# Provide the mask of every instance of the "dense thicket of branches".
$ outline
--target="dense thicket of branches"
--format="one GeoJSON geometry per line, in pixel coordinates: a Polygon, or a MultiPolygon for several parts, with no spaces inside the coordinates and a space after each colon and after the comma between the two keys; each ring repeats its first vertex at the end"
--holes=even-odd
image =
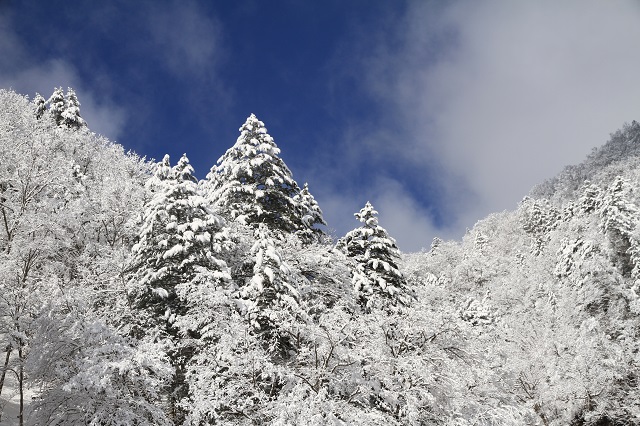
{"type": "Polygon", "coordinates": [[[640,209],[640,124],[627,125],[585,161],[535,189],[516,211],[494,214],[477,223],[459,243],[435,240],[429,252],[402,255],[368,203],[356,216],[360,225],[335,244],[324,234],[322,212],[306,185],[300,189],[263,124],[253,114],[242,127],[239,139],[202,182],[197,182],[186,155],[173,166],[168,158],[152,163],[93,133],[80,117],[80,104],[72,90],[57,89],[48,102],[38,95],[33,102],[13,92],[0,90],[0,348],[0,413],[5,416],[11,404],[19,424],[48,425],[362,424],[369,425],[640,425],[640,209]]]}

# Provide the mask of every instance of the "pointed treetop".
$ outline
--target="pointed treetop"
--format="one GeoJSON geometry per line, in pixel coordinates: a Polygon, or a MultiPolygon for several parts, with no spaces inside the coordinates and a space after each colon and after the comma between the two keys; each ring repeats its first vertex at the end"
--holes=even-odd
{"type": "Polygon", "coordinates": [[[86,122],[85,122],[80,115],[80,103],[74,90],[70,86],[67,91],[65,105],[64,110],[62,114],[63,123],[69,128],[79,129],[82,127],[86,126],[86,122]]]}
{"type": "Polygon", "coordinates": [[[247,118],[244,124],[239,130],[240,131],[241,131],[249,126],[251,126],[255,125],[260,127],[264,127],[264,123],[257,119],[256,115],[252,112],[247,118]]]}
{"type": "Polygon", "coordinates": [[[236,142],[218,161],[201,185],[205,196],[228,219],[256,227],[260,223],[264,223],[272,230],[287,232],[294,232],[304,228],[297,204],[294,198],[299,192],[299,187],[293,178],[290,170],[279,156],[280,151],[262,122],[257,119],[252,113],[240,129],[241,133],[236,142]]]}
{"type": "MultiPolygon", "coordinates": [[[[274,157],[280,155],[280,150],[275,143],[274,139],[268,134],[264,122],[260,121],[253,112],[239,129],[241,133],[234,146],[235,149],[241,148],[240,154],[246,157],[262,154],[274,157]]],[[[222,158],[217,161],[220,162],[222,158]]]]}
{"type": "Polygon", "coordinates": [[[48,99],[47,104],[49,104],[51,114],[58,125],[62,123],[63,119],[62,115],[65,109],[65,102],[64,93],[61,87],[57,87],[54,91],[50,98],[48,99]]]}
{"type": "Polygon", "coordinates": [[[294,201],[297,203],[299,212],[298,214],[301,219],[304,228],[297,232],[298,236],[304,241],[309,242],[317,242],[322,240],[327,235],[317,226],[326,226],[327,224],[323,217],[323,213],[317,202],[309,190],[307,182],[305,183],[303,189],[294,197],[294,201]]]}
{"type": "Polygon", "coordinates": [[[194,173],[195,173],[193,168],[190,164],[189,160],[185,152],[182,156],[176,165],[173,169],[173,172],[176,178],[180,181],[189,181],[197,183],[197,179],[195,178],[194,173]]]}
{"type": "Polygon", "coordinates": [[[146,186],[153,189],[158,187],[162,182],[169,178],[171,171],[170,156],[166,153],[162,160],[156,163],[155,164],[153,170],[153,176],[146,182],[146,186]]]}
{"type": "Polygon", "coordinates": [[[372,296],[379,295],[391,300],[392,304],[399,302],[405,304],[408,300],[407,283],[398,266],[400,258],[400,253],[393,238],[378,224],[377,213],[369,201],[355,216],[364,225],[349,232],[338,242],[338,248],[344,251],[347,256],[353,258],[356,262],[356,266],[353,271],[352,282],[354,289],[360,296],[361,302],[368,308],[377,303],[372,296]]]}
{"type": "Polygon", "coordinates": [[[374,228],[374,227],[378,226],[378,220],[376,216],[378,215],[378,211],[375,210],[370,202],[368,201],[365,206],[361,209],[359,213],[354,213],[354,215],[359,221],[364,223],[368,227],[374,228]]]}
{"type": "Polygon", "coordinates": [[[431,244],[430,248],[430,252],[432,253],[436,253],[435,252],[442,243],[444,241],[438,237],[434,237],[431,244]]]}
{"type": "Polygon", "coordinates": [[[38,93],[36,93],[33,102],[36,108],[36,118],[40,119],[44,114],[46,110],[46,100],[38,93]]]}
{"type": "Polygon", "coordinates": [[[163,159],[157,164],[161,164],[165,166],[170,166],[170,156],[169,154],[165,154],[163,157],[163,159]]]}

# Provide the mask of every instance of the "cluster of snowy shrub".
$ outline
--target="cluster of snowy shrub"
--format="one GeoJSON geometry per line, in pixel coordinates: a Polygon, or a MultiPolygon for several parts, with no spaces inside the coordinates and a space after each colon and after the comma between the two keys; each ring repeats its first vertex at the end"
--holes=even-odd
{"type": "Polygon", "coordinates": [[[613,135],[611,141],[578,166],[533,190],[516,211],[494,214],[476,224],[460,243],[435,240],[428,252],[401,255],[369,202],[355,216],[361,225],[335,242],[325,233],[322,212],[306,184],[300,189],[263,124],[252,114],[242,126],[238,140],[199,182],[185,154],[172,166],[169,156],[152,163],[89,131],[81,116],[76,95],[57,88],[48,102],[38,95],[33,102],[11,91],[0,91],[0,342],[5,351],[0,372],[0,402],[11,396],[5,382],[12,381],[20,395],[28,388],[36,397],[21,403],[20,424],[65,425],[350,424],[379,425],[553,425],[640,424],[640,236],[637,188],[640,181],[640,126],[635,122],[613,135]]]}

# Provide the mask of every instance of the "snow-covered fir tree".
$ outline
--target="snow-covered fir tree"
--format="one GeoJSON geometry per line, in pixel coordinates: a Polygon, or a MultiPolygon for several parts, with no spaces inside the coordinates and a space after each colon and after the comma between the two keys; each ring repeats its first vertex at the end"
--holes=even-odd
{"type": "Polygon", "coordinates": [[[279,156],[280,150],[276,145],[274,139],[268,134],[263,122],[257,119],[252,113],[240,129],[241,133],[235,144],[218,160],[217,165],[213,167],[202,184],[205,195],[219,212],[227,218],[256,227],[259,223],[264,223],[270,229],[288,233],[306,229],[294,198],[299,192],[299,187],[293,178],[290,170],[279,156]]]}
{"type": "Polygon", "coordinates": [[[201,311],[201,303],[208,302],[207,294],[215,298],[216,289],[224,286],[230,279],[226,264],[219,257],[227,238],[222,229],[222,220],[210,211],[204,198],[200,196],[193,170],[184,154],[177,164],[165,178],[168,156],[157,166],[153,180],[156,191],[146,207],[138,242],[133,248],[132,275],[129,281],[129,295],[140,314],[132,333],[139,338],[154,341],[166,341],[167,352],[175,369],[174,387],[170,395],[170,408],[173,418],[181,421],[185,414],[180,403],[189,394],[185,376],[186,366],[197,345],[189,339],[199,339],[207,325],[193,313],[201,311]]]}
{"type": "Polygon", "coordinates": [[[430,246],[430,248],[429,253],[433,254],[437,253],[436,252],[443,242],[441,238],[437,237],[434,237],[430,246]]]}
{"type": "Polygon", "coordinates": [[[477,231],[475,234],[474,244],[477,249],[481,252],[485,250],[488,244],[488,239],[486,235],[480,231],[477,231]]]}
{"type": "Polygon", "coordinates": [[[170,157],[167,153],[163,158],[160,162],[154,164],[153,169],[154,167],[153,174],[147,181],[145,185],[153,192],[162,191],[163,182],[168,179],[171,174],[172,168],[170,162],[170,157]]]}
{"type": "Polygon", "coordinates": [[[309,242],[314,242],[321,241],[326,235],[322,229],[318,227],[327,225],[323,217],[323,213],[314,197],[310,192],[308,188],[308,183],[305,183],[302,190],[294,197],[294,201],[297,203],[298,213],[298,217],[300,217],[303,224],[304,228],[296,232],[302,240],[309,242]]]}
{"type": "Polygon", "coordinates": [[[600,226],[609,239],[612,255],[615,263],[619,265],[622,271],[623,275],[628,275],[634,268],[632,253],[637,257],[635,253],[638,249],[639,243],[634,240],[633,232],[640,218],[638,210],[634,203],[630,201],[629,194],[631,190],[631,186],[628,181],[618,175],[607,189],[600,204],[600,211],[601,219],[600,226]]]}
{"type": "Polygon", "coordinates": [[[276,350],[284,350],[287,338],[278,332],[278,327],[299,310],[298,300],[300,296],[291,279],[292,272],[290,267],[284,261],[275,241],[271,236],[268,228],[261,223],[255,231],[255,241],[251,249],[251,253],[254,262],[253,275],[250,279],[239,291],[244,303],[243,311],[246,317],[257,332],[264,335],[265,339],[271,343],[276,350]]]}
{"type": "Polygon", "coordinates": [[[66,103],[62,87],[60,87],[55,89],[51,96],[46,103],[49,105],[49,110],[56,124],[60,125],[64,120],[63,114],[66,109],[66,103]]]}
{"type": "Polygon", "coordinates": [[[377,212],[368,201],[361,211],[353,215],[364,225],[349,232],[339,241],[338,246],[349,257],[353,258],[356,263],[352,281],[356,292],[366,306],[372,306],[374,295],[380,295],[395,302],[407,302],[407,295],[406,280],[399,268],[400,252],[396,245],[395,241],[378,222],[377,212]]]}
{"type": "Polygon", "coordinates": [[[33,104],[35,105],[36,111],[36,118],[40,119],[43,116],[47,109],[46,106],[46,100],[38,93],[37,92],[33,100],[33,104]]]}
{"type": "Polygon", "coordinates": [[[586,180],[583,186],[582,193],[579,199],[579,206],[581,212],[587,214],[595,211],[599,208],[602,201],[601,196],[601,189],[597,186],[586,180]]]}
{"type": "Polygon", "coordinates": [[[532,253],[539,254],[543,251],[548,242],[549,234],[557,225],[562,215],[551,205],[547,199],[533,199],[526,196],[521,203],[519,208],[523,211],[522,222],[522,226],[526,232],[532,236],[531,249],[532,253]]]}
{"type": "Polygon", "coordinates": [[[65,104],[65,108],[62,114],[62,122],[67,128],[78,129],[86,126],[84,119],[80,115],[80,103],[74,90],[69,87],[66,95],[65,104]]]}

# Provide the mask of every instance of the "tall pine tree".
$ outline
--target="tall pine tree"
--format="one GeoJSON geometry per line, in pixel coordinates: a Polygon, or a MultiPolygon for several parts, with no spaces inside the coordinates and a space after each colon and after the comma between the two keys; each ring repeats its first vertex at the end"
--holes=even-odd
{"type": "Polygon", "coordinates": [[[176,371],[169,397],[170,405],[169,410],[176,423],[181,423],[184,415],[179,403],[189,394],[185,379],[185,370],[207,325],[202,322],[201,308],[203,303],[210,302],[212,297],[217,300],[216,289],[224,287],[230,278],[225,262],[219,258],[227,237],[222,230],[222,220],[210,211],[206,202],[199,194],[196,179],[187,157],[183,155],[176,166],[167,175],[168,155],[158,166],[152,180],[154,193],[145,210],[138,243],[133,247],[133,273],[129,283],[129,294],[134,306],[140,314],[133,332],[136,337],[153,341],[165,341],[168,355],[176,371]]]}
{"type": "Polygon", "coordinates": [[[79,129],[86,126],[86,122],[84,120],[80,115],[80,103],[74,90],[69,87],[66,96],[65,104],[65,108],[62,114],[62,123],[68,128],[75,129],[79,129]]]}
{"type": "Polygon", "coordinates": [[[240,129],[241,133],[234,146],[228,150],[211,170],[203,184],[204,193],[218,211],[229,219],[255,227],[263,222],[270,230],[291,233],[305,228],[299,213],[297,204],[294,198],[300,190],[289,169],[279,156],[280,152],[273,139],[268,133],[263,123],[251,114],[240,129]]]}
{"type": "Polygon", "coordinates": [[[63,114],[66,108],[66,104],[62,87],[60,87],[55,89],[53,93],[47,102],[49,105],[49,110],[57,125],[63,124],[63,114]]]}
{"type": "Polygon", "coordinates": [[[36,93],[33,102],[36,108],[36,118],[40,119],[44,114],[46,110],[46,100],[38,93],[36,93]]]}

